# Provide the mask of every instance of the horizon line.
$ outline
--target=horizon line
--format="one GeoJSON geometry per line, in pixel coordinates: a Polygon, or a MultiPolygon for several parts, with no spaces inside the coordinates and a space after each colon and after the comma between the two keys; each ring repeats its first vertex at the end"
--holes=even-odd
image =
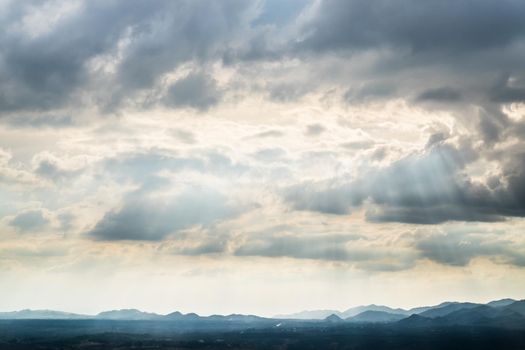
{"type": "Polygon", "coordinates": [[[331,311],[341,313],[354,308],[374,306],[385,307],[392,309],[397,309],[405,311],[409,311],[412,309],[424,307],[434,307],[444,303],[471,303],[483,305],[492,302],[504,300],[523,301],[525,298],[520,298],[504,297],[489,300],[484,302],[478,302],[466,300],[445,300],[435,304],[427,304],[410,307],[398,307],[385,304],[372,303],[368,304],[360,304],[348,307],[344,310],[332,308],[317,308],[303,309],[298,311],[275,313],[271,316],[263,316],[257,313],[232,312],[228,314],[214,313],[183,312],[178,309],[165,313],[161,313],[132,307],[105,309],[95,314],[82,312],[66,311],[62,309],[46,308],[24,308],[15,310],[1,311],[0,309],[0,314],[5,313],[12,313],[24,311],[46,311],[57,312],[75,315],[95,317],[105,312],[118,311],[130,311],[128,310],[138,311],[144,313],[154,314],[160,316],[166,316],[178,312],[182,314],[182,315],[195,314],[201,317],[218,316],[240,315],[247,316],[256,316],[266,318],[275,318],[278,316],[292,315],[306,312],[325,311],[331,311]]]}

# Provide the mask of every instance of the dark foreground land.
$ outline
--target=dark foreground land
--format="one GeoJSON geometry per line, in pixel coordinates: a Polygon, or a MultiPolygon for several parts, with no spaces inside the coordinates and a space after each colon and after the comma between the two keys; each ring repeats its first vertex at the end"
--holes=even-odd
{"type": "Polygon", "coordinates": [[[365,349],[369,350],[382,349],[462,349],[525,349],[525,330],[488,327],[467,327],[463,326],[445,327],[419,327],[413,328],[390,325],[336,325],[321,323],[301,323],[278,326],[263,325],[245,329],[241,329],[234,325],[227,328],[218,328],[211,325],[198,330],[188,328],[184,325],[171,322],[144,321],[46,320],[2,320],[0,324],[0,349],[7,350],[38,349],[42,350],[75,349],[249,349],[365,349]]]}

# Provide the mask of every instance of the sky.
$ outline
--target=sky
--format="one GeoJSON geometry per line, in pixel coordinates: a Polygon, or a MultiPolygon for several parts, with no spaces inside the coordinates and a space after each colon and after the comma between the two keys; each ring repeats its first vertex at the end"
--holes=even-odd
{"type": "Polygon", "coordinates": [[[525,2],[521,0],[371,0],[222,0],[128,0],[18,1],[0,0],[0,292],[0,310],[52,309],[93,314],[107,309],[136,308],[152,312],[249,313],[267,316],[309,309],[340,309],[372,303],[401,307],[436,304],[445,300],[487,301],[507,297],[525,299],[525,2]]]}

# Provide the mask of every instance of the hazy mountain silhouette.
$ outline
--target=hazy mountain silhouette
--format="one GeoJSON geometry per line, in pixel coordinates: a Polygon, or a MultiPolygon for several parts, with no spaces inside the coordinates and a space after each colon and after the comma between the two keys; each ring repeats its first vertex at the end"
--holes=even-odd
{"type": "Polygon", "coordinates": [[[394,314],[403,314],[408,315],[410,314],[408,310],[400,309],[398,308],[394,309],[387,306],[371,304],[371,305],[353,307],[346,310],[342,312],[337,310],[309,310],[291,314],[276,315],[274,318],[285,319],[314,320],[316,319],[321,320],[326,318],[332,315],[336,315],[343,319],[346,319],[367,311],[377,311],[386,312],[394,314]]]}
{"type": "Polygon", "coordinates": [[[488,303],[485,305],[496,307],[500,307],[507,306],[515,302],[516,302],[516,300],[508,298],[504,298],[506,299],[495,300],[488,303]]]}
{"type": "Polygon", "coordinates": [[[363,323],[386,323],[395,322],[408,317],[404,314],[399,314],[391,313],[383,311],[376,311],[368,310],[370,311],[365,311],[355,316],[347,318],[346,321],[350,322],[363,323]]]}
{"type": "Polygon", "coordinates": [[[367,311],[374,311],[387,313],[394,314],[407,314],[407,310],[402,309],[398,308],[394,309],[387,306],[371,304],[372,305],[361,306],[355,307],[348,309],[341,314],[341,317],[345,319],[355,316],[367,311]]]}
{"type": "Polygon", "coordinates": [[[341,317],[342,312],[335,310],[307,310],[299,312],[290,314],[280,314],[273,317],[279,319],[294,319],[303,320],[316,319],[321,320],[326,318],[333,314],[341,317]]]}
{"type": "Polygon", "coordinates": [[[194,313],[182,314],[182,313],[178,311],[174,311],[176,312],[173,312],[164,316],[163,319],[172,320],[195,320],[200,318],[200,316],[194,313]]]}
{"type": "Polygon", "coordinates": [[[24,310],[8,312],[0,312],[0,319],[82,319],[91,318],[92,316],[64,312],[51,310],[36,310],[24,309],[24,310]]]}
{"type": "Polygon", "coordinates": [[[452,302],[450,302],[446,301],[448,302],[443,302],[439,304],[431,306],[415,307],[408,310],[407,311],[406,315],[420,314],[428,310],[439,308],[452,304],[454,303],[452,302]]]}
{"type": "Polygon", "coordinates": [[[458,325],[467,325],[515,328],[525,328],[525,300],[502,299],[483,304],[464,302],[445,302],[435,306],[419,307],[407,310],[379,305],[372,305],[353,307],[343,312],[335,311],[320,319],[317,318],[325,314],[330,310],[307,311],[290,315],[282,315],[277,318],[266,318],[254,315],[246,315],[238,314],[201,316],[195,313],[184,314],[178,311],[164,315],[142,311],[135,309],[126,309],[105,311],[93,316],[50,310],[25,310],[0,313],[0,319],[25,320],[83,320],[140,321],[152,321],[175,322],[179,325],[185,325],[189,327],[217,327],[222,324],[241,328],[251,326],[299,325],[304,324],[312,326],[316,324],[369,323],[394,324],[398,326],[415,327],[458,325]]]}
{"type": "Polygon", "coordinates": [[[450,303],[446,303],[446,305],[433,308],[420,313],[421,316],[431,318],[441,317],[456,311],[458,310],[472,308],[482,305],[482,304],[471,303],[467,302],[452,302],[450,303]]]}
{"type": "Polygon", "coordinates": [[[497,307],[482,304],[464,303],[454,303],[450,305],[430,311],[437,311],[432,313],[425,312],[418,315],[415,314],[407,318],[400,320],[397,325],[408,327],[422,327],[469,326],[481,326],[485,327],[525,329],[525,316],[522,312],[525,305],[525,301],[518,301],[505,306],[497,307]]]}
{"type": "Polygon", "coordinates": [[[119,310],[115,310],[105,311],[100,313],[95,316],[95,318],[103,319],[122,320],[156,320],[161,319],[166,316],[153,313],[144,312],[136,309],[123,309],[119,310]]]}
{"type": "Polygon", "coordinates": [[[433,319],[421,316],[417,314],[414,314],[397,322],[396,325],[403,327],[406,327],[411,329],[414,328],[424,327],[431,326],[435,325],[437,323],[433,319]]]}
{"type": "Polygon", "coordinates": [[[448,324],[465,325],[504,326],[509,327],[523,325],[525,324],[525,317],[522,315],[510,309],[504,308],[496,308],[485,305],[481,305],[476,307],[463,309],[453,312],[438,320],[441,322],[445,322],[448,324]]]}
{"type": "MultiPolygon", "coordinates": [[[[274,318],[285,319],[301,319],[299,320],[316,319],[321,320],[333,314],[345,319],[352,317],[367,311],[376,311],[409,316],[413,314],[420,314],[427,311],[440,308],[454,304],[462,304],[455,302],[444,302],[437,305],[417,307],[409,309],[393,308],[386,306],[373,304],[354,307],[348,309],[342,312],[337,310],[311,310],[290,314],[285,314],[274,316],[274,318]]],[[[503,299],[499,301],[493,301],[496,303],[500,302],[504,303],[503,300],[511,301],[513,299],[503,299]]],[[[449,309],[443,310],[446,313],[449,309]]],[[[452,307],[452,312],[456,308],[452,307]]],[[[471,303],[463,303],[466,304],[473,304],[471,303]]],[[[462,307],[457,307],[458,309],[462,307]]]]}
{"type": "Polygon", "coordinates": [[[334,323],[340,323],[345,321],[340,317],[338,315],[332,314],[324,319],[325,322],[334,323]]]}
{"type": "Polygon", "coordinates": [[[505,309],[514,311],[524,316],[525,316],[525,300],[519,300],[521,301],[516,301],[506,306],[504,306],[505,309]]]}

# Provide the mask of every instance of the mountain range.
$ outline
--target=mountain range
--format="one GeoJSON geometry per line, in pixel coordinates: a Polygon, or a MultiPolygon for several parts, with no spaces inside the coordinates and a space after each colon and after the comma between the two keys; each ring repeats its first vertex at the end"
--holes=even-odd
{"type": "MultiPolygon", "coordinates": [[[[432,310],[441,310],[436,313],[448,313],[449,310],[453,311],[460,308],[474,306],[483,304],[463,302],[447,302],[449,301],[432,306],[425,306],[408,309],[396,308],[392,308],[387,306],[371,304],[371,305],[353,307],[341,312],[337,310],[314,310],[302,311],[297,313],[276,315],[272,318],[283,319],[296,319],[300,320],[323,319],[331,315],[336,315],[343,319],[347,319],[367,311],[374,311],[400,315],[404,315],[409,316],[415,314],[420,314],[432,310]]],[[[486,305],[494,307],[506,306],[512,303],[516,302],[516,300],[507,298],[505,299],[495,300],[488,303],[486,305]]],[[[431,311],[427,316],[434,316],[431,311]]]]}
{"type": "Polygon", "coordinates": [[[96,315],[77,314],[51,310],[33,310],[25,309],[25,310],[6,312],[0,312],[0,319],[7,320],[25,319],[42,320],[70,320],[93,319],[101,320],[154,321],[193,321],[200,320],[219,321],[242,322],[255,322],[263,320],[270,320],[270,319],[252,315],[242,315],[238,314],[222,315],[200,316],[195,313],[184,314],[177,311],[164,315],[146,312],[135,309],[125,309],[104,311],[96,315]]]}
{"type": "Polygon", "coordinates": [[[327,310],[306,311],[290,315],[282,315],[271,318],[266,318],[253,315],[243,315],[239,314],[203,316],[193,313],[184,314],[177,311],[165,315],[140,311],[136,309],[128,309],[104,311],[96,315],[84,315],[51,310],[24,310],[0,313],[0,319],[7,320],[39,320],[91,320],[136,321],[160,321],[184,323],[193,325],[228,324],[240,324],[256,326],[270,326],[274,327],[294,325],[308,325],[319,324],[323,325],[356,324],[389,324],[401,327],[435,327],[455,325],[476,326],[489,326],[525,329],[525,300],[501,299],[484,304],[465,302],[445,302],[437,305],[414,308],[408,310],[378,305],[372,305],[355,307],[342,312],[327,310]]]}

